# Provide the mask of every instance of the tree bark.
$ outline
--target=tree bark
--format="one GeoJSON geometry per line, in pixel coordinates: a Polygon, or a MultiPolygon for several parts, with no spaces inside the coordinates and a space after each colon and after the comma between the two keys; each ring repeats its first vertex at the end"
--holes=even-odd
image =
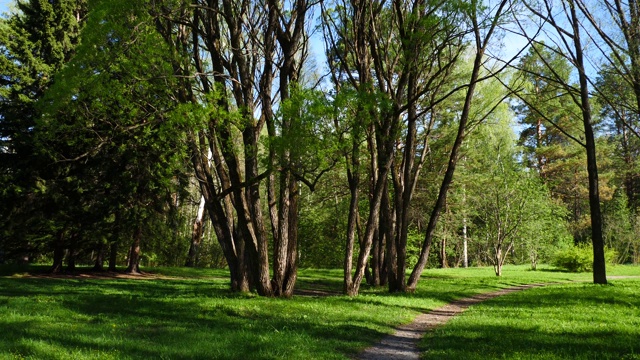
{"type": "Polygon", "coordinates": [[[62,272],[63,263],[65,251],[64,246],[65,230],[60,230],[57,235],[56,244],[55,242],[54,248],[53,259],[53,263],[49,271],[51,273],[58,273],[62,272]]]}
{"type": "Polygon", "coordinates": [[[104,271],[104,245],[101,241],[101,243],[99,243],[95,251],[96,251],[96,256],[94,264],[93,271],[104,271]]]}
{"type": "Polygon", "coordinates": [[[78,239],[80,235],[77,231],[70,236],[70,240],[69,247],[67,250],[67,266],[66,270],[69,271],[75,271],[76,269],[76,261],[77,249],[78,239]]]}
{"type": "Polygon", "coordinates": [[[598,173],[595,138],[592,123],[592,118],[588,86],[588,81],[584,66],[583,51],[580,34],[580,26],[573,0],[570,0],[571,19],[573,28],[573,37],[575,54],[576,60],[575,64],[578,70],[580,89],[580,97],[584,130],[585,141],[587,156],[587,165],[589,185],[589,201],[591,218],[592,234],[592,242],[594,258],[593,263],[593,282],[599,284],[607,284],[605,259],[604,254],[604,241],[602,231],[602,219],[600,203],[598,173]]]}
{"type": "Polygon", "coordinates": [[[132,243],[129,251],[128,262],[128,266],[124,273],[130,274],[140,274],[139,261],[140,263],[140,247],[142,235],[142,226],[138,225],[135,230],[132,243]]]}
{"type": "Polygon", "coordinates": [[[192,234],[189,251],[185,265],[187,267],[192,267],[196,265],[196,261],[200,245],[204,231],[204,215],[206,202],[204,196],[201,196],[201,198],[195,219],[192,228],[192,234]]]}
{"type": "Polygon", "coordinates": [[[114,272],[117,270],[117,254],[118,246],[117,242],[112,242],[110,246],[110,252],[108,268],[109,271],[114,272]]]}
{"type": "Polygon", "coordinates": [[[463,241],[463,264],[464,268],[468,268],[469,263],[468,260],[468,247],[467,226],[467,221],[466,214],[464,214],[463,221],[463,227],[462,231],[463,241]]]}

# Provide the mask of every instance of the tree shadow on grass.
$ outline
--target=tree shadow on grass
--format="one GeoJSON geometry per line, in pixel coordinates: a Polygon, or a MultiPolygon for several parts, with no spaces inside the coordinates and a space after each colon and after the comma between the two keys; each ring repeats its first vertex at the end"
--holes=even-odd
{"type": "Polygon", "coordinates": [[[426,335],[421,344],[423,358],[432,359],[640,359],[640,298],[637,291],[640,282],[630,282],[620,287],[600,286],[589,284],[574,284],[539,288],[492,299],[479,305],[455,321],[426,335]]]}
{"type": "Polygon", "coordinates": [[[89,357],[133,358],[219,359],[328,358],[354,353],[355,349],[363,348],[381,334],[373,328],[386,325],[383,323],[372,323],[366,314],[349,319],[333,316],[323,318],[326,309],[319,305],[320,299],[301,299],[296,302],[231,293],[227,290],[213,288],[205,282],[181,281],[152,281],[28,279],[0,279],[8,285],[0,291],[1,295],[14,304],[17,315],[2,323],[3,335],[0,341],[0,352],[40,358],[55,357],[60,358],[84,354],[89,357]],[[42,318],[31,314],[47,307],[42,318]]]}
{"type": "Polygon", "coordinates": [[[479,326],[466,326],[464,330],[460,329],[454,332],[436,330],[434,334],[429,335],[423,340],[421,348],[424,359],[535,359],[539,358],[562,359],[631,359],[633,355],[640,353],[640,346],[637,342],[637,334],[632,334],[610,330],[595,331],[585,334],[554,332],[545,332],[537,328],[515,328],[511,326],[496,326],[483,325],[479,326]],[[615,338],[615,341],[608,341],[615,338]]]}

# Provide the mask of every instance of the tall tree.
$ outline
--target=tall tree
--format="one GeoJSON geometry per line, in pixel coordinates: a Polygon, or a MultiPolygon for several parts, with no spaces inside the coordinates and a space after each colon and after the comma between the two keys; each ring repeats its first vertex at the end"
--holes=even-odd
{"type": "Polygon", "coordinates": [[[455,26],[459,19],[459,4],[424,1],[366,1],[324,3],[324,16],[325,40],[329,55],[332,78],[337,89],[347,92],[354,88],[359,94],[355,100],[359,103],[352,118],[361,136],[351,137],[352,149],[347,155],[349,179],[352,196],[345,257],[345,293],[355,295],[366,272],[371,252],[372,282],[378,285],[382,282],[381,274],[386,273],[390,291],[405,291],[406,253],[410,203],[428,151],[428,135],[439,121],[433,107],[448,95],[454,67],[463,50],[463,31],[455,26]],[[362,225],[356,269],[352,268],[355,241],[359,220],[358,210],[361,153],[365,149],[368,160],[369,199],[369,213],[362,225]]]}
{"type": "Polygon", "coordinates": [[[167,223],[172,195],[181,184],[179,167],[184,160],[182,125],[172,116],[173,104],[170,100],[172,84],[167,48],[157,45],[160,40],[153,22],[146,9],[125,3],[94,2],[91,7],[86,27],[83,31],[83,43],[78,48],[77,54],[57,77],[61,80],[50,89],[42,102],[43,116],[37,123],[38,139],[49,157],[60,170],[60,175],[51,180],[52,185],[70,183],[78,192],[68,201],[69,209],[89,216],[82,225],[84,234],[101,223],[109,223],[119,231],[111,232],[112,242],[119,241],[115,236],[131,239],[128,257],[128,272],[139,273],[140,251],[144,239],[152,236],[167,223]]]}
{"type": "MultiPolygon", "coordinates": [[[[519,63],[513,83],[520,87],[514,107],[520,122],[524,127],[520,136],[520,143],[524,146],[527,165],[536,170],[555,198],[561,200],[566,206],[576,242],[581,242],[590,234],[588,195],[588,176],[585,165],[586,155],[582,147],[571,139],[580,137],[583,132],[580,107],[572,101],[572,95],[561,83],[570,84],[572,69],[569,61],[555,48],[547,47],[543,42],[532,45],[519,63]]],[[[609,190],[605,180],[599,186],[606,200],[609,190]]]]}
{"type": "MultiPolygon", "coordinates": [[[[52,2],[41,0],[17,1],[15,11],[6,19],[0,19],[0,77],[0,179],[2,186],[0,211],[3,219],[0,225],[0,235],[6,244],[12,243],[19,252],[27,252],[40,245],[26,241],[36,234],[39,239],[47,236],[41,233],[52,230],[51,215],[63,211],[57,205],[56,194],[45,194],[40,179],[52,175],[45,158],[40,153],[34,137],[35,124],[39,114],[36,104],[53,82],[56,74],[71,58],[79,41],[79,34],[86,12],[86,1],[68,0],[52,2]]],[[[60,238],[64,232],[60,227],[55,237],[60,238]]]]}
{"type": "MultiPolygon", "coordinates": [[[[481,72],[485,65],[485,54],[490,45],[497,28],[502,21],[509,8],[509,1],[500,1],[492,6],[485,6],[480,2],[472,1],[465,13],[470,24],[470,31],[473,35],[474,55],[472,68],[469,80],[466,84],[466,94],[459,120],[457,133],[451,150],[447,169],[441,183],[437,199],[432,211],[426,231],[419,258],[407,282],[407,288],[414,291],[417,286],[418,281],[426,264],[438,220],[446,202],[446,197],[452,182],[462,145],[470,124],[472,103],[474,98],[476,86],[482,81],[495,76],[496,71],[490,71],[491,77],[482,77],[481,72]]],[[[498,101],[494,106],[498,105],[502,101],[498,101]]],[[[488,108],[490,112],[494,108],[488,108]]]]}
{"type": "Polygon", "coordinates": [[[253,1],[238,2],[193,1],[189,3],[170,2],[154,4],[153,10],[159,31],[175,53],[174,74],[181,79],[175,98],[183,107],[184,115],[198,120],[189,135],[193,164],[205,201],[206,208],[231,270],[232,288],[239,291],[257,290],[259,294],[267,296],[291,296],[297,273],[297,237],[299,193],[298,182],[304,180],[312,185],[315,179],[305,179],[306,171],[297,167],[291,148],[279,149],[266,142],[267,162],[263,168],[260,161],[265,133],[270,138],[290,136],[299,119],[300,112],[283,112],[277,115],[274,106],[287,102],[302,79],[301,74],[307,53],[307,29],[311,3],[306,0],[284,3],[275,1],[259,2],[253,1]],[[273,278],[270,277],[268,223],[270,223],[273,242],[273,278]],[[262,185],[266,179],[268,217],[264,215],[262,185]],[[212,155],[211,168],[206,154],[210,151],[212,155]]]}
{"type": "Polygon", "coordinates": [[[578,76],[578,84],[576,88],[560,78],[550,66],[546,67],[554,74],[553,79],[559,85],[565,88],[567,93],[571,96],[573,102],[579,107],[583,128],[584,141],[574,137],[573,139],[583,146],[587,157],[588,182],[589,186],[589,200],[591,220],[591,234],[594,256],[593,277],[594,283],[607,284],[604,254],[604,244],[602,232],[602,220],[598,171],[596,153],[596,146],[591,101],[589,91],[589,81],[586,71],[586,64],[583,40],[583,24],[578,15],[580,9],[575,0],[555,4],[552,0],[545,0],[537,7],[527,3],[528,9],[545,25],[549,27],[557,37],[558,41],[555,45],[560,51],[574,66],[578,76]]]}

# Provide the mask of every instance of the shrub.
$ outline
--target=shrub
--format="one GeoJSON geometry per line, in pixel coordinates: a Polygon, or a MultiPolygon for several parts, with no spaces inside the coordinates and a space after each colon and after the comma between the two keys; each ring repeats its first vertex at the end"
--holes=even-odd
{"type": "MultiPolygon", "coordinates": [[[[588,272],[593,270],[593,251],[591,246],[587,244],[582,244],[582,245],[566,247],[558,250],[553,258],[552,263],[555,266],[571,272],[588,272]]],[[[605,263],[613,263],[616,257],[615,250],[605,249],[605,263]]]]}

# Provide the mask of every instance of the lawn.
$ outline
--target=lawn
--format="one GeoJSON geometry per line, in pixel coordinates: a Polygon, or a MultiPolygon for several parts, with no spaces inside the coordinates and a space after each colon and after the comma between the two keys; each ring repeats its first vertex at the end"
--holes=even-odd
{"type": "Polygon", "coordinates": [[[640,280],[636,279],[612,280],[610,285],[602,286],[580,283],[548,286],[511,294],[490,300],[473,307],[444,326],[426,335],[421,342],[422,358],[429,359],[640,359],[640,280]]]}
{"type": "MultiPolygon", "coordinates": [[[[355,298],[340,296],[296,296],[292,299],[268,299],[249,294],[235,294],[227,290],[226,272],[219,270],[160,268],[146,270],[172,278],[150,279],[39,278],[27,276],[28,269],[0,269],[0,323],[0,358],[55,359],[296,359],[348,359],[392,330],[394,326],[409,321],[420,312],[426,312],[454,299],[507,286],[535,282],[562,282],[591,279],[589,274],[571,274],[546,270],[536,272],[513,266],[505,268],[503,278],[496,278],[491,268],[427,270],[415,294],[388,294],[382,289],[363,288],[361,295],[355,298]]],[[[640,282],[636,280],[615,280],[614,285],[605,287],[582,284],[571,284],[527,291],[492,301],[486,316],[504,317],[503,309],[511,309],[510,315],[537,313],[538,298],[527,303],[528,295],[553,290],[559,292],[540,297],[549,301],[560,299],[555,305],[539,309],[553,312],[554,308],[563,308],[578,289],[586,289],[585,299],[602,291],[607,302],[601,304],[604,319],[610,318],[620,325],[620,329],[606,334],[637,336],[629,327],[637,326],[640,282]],[[635,305],[635,323],[618,321],[619,314],[635,305]],[[513,302],[495,302],[513,298],[513,302]],[[607,293],[619,288],[621,292],[607,293]]],[[[299,287],[304,290],[319,290],[328,294],[339,293],[341,286],[341,270],[300,270],[299,287]]],[[[620,267],[609,270],[609,274],[640,275],[640,267],[620,267]]],[[[430,347],[427,354],[438,359],[445,347],[430,347]]],[[[451,344],[457,342],[457,335],[449,338],[439,329],[436,334],[451,344]]],[[[586,328],[580,333],[592,331],[598,336],[597,328],[586,328]]],[[[515,336],[508,345],[518,349],[515,336]]],[[[495,329],[509,329],[508,322],[495,329]]],[[[496,333],[494,340],[500,342],[503,336],[496,333]]],[[[458,358],[456,353],[448,358],[458,358]]]]}

